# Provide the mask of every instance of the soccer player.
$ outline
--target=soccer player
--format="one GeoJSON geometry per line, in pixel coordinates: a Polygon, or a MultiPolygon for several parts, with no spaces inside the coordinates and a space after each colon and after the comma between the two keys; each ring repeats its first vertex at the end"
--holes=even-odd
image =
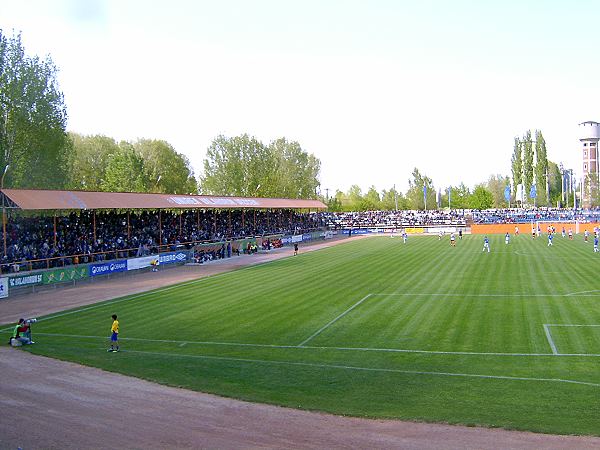
{"type": "Polygon", "coordinates": [[[483,251],[485,252],[487,249],[487,252],[490,252],[489,241],[488,237],[486,235],[484,238],[484,242],[483,251]]]}
{"type": "Polygon", "coordinates": [[[554,234],[550,233],[548,235],[548,246],[553,246],[553,235],[554,234]]]}
{"type": "Polygon", "coordinates": [[[110,317],[112,317],[113,321],[111,328],[111,345],[109,349],[106,351],[111,352],[118,352],[119,350],[118,336],[119,330],[119,321],[117,320],[117,316],[118,315],[114,314],[110,317]]]}
{"type": "Polygon", "coordinates": [[[507,244],[508,245],[510,241],[510,236],[508,232],[505,235],[505,244],[507,244]]]}
{"type": "Polygon", "coordinates": [[[405,230],[403,230],[402,235],[403,243],[406,244],[407,240],[407,234],[405,230]]]}
{"type": "Polygon", "coordinates": [[[455,247],[456,243],[455,242],[455,234],[453,233],[451,233],[450,238],[450,242],[452,247],[455,247]]]}
{"type": "Polygon", "coordinates": [[[584,241],[587,243],[588,242],[589,232],[587,229],[584,232],[584,241]]]}
{"type": "Polygon", "coordinates": [[[564,225],[562,228],[562,238],[565,238],[566,234],[566,231],[564,225]]]}
{"type": "Polygon", "coordinates": [[[517,226],[515,226],[515,235],[518,236],[519,234],[519,227],[517,226]]]}
{"type": "Polygon", "coordinates": [[[569,239],[572,240],[573,238],[573,233],[571,228],[569,228],[568,233],[569,239]]]}
{"type": "Polygon", "coordinates": [[[298,253],[298,243],[294,243],[294,255],[295,257],[298,253]]]}
{"type": "Polygon", "coordinates": [[[594,253],[597,253],[599,251],[598,248],[598,242],[599,240],[597,235],[594,239],[594,250],[593,248],[594,253]]]}

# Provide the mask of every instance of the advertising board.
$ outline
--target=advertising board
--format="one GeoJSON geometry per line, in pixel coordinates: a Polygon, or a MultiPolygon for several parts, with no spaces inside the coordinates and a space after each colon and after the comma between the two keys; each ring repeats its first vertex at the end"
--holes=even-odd
{"type": "Polygon", "coordinates": [[[9,286],[12,288],[16,288],[20,287],[37,285],[42,284],[43,280],[43,276],[41,272],[39,273],[31,273],[20,275],[13,276],[9,277],[9,286]]]}
{"type": "Polygon", "coordinates": [[[50,270],[42,273],[42,280],[43,284],[52,284],[56,283],[69,282],[79,280],[88,277],[87,267],[83,266],[84,267],[72,267],[50,270]]]}
{"type": "Polygon", "coordinates": [[[4,277],[0,279],[0,298],[4,298],[8,297],[8,291],[9,287],[8,278],[4,277]]]}
{"type": "Polygon", "coordinates": [[[125,271],[127,270],[127,260],[117,260],[101,263],[94,263],[89,265],[89,276],[91,277],[125,271]]]}

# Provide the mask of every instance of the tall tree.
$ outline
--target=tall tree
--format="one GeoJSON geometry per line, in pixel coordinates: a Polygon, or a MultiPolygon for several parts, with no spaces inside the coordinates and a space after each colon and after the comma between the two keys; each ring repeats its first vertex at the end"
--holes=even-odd
{"type": "Polygon", "coordinates": [[[561,199],[562,193],[562,177],[560,169],[558,165],[552,161],[548,161],[548,175],[550,190],[550,205],[555,205],[563,203],[561,199]]]}
{"type": "Polygon", "coordinates": [[[508,206],[508,203],[505,198],[505,192],[506,186],[510,186],[510,178],[506,176],[498,175],[491,175],[487,183],[487,190],[492,194],[493,200],[493,207],[498,208],[503,208],[508,206]]]}
{"type": "Polygon", "coordinates": [[[202,192],[220,195],[232,195],[301,198],[317,198],[318,178],[320,170],[320,160],[304,151],[299,143],[281,138],[266,146],[253,137],[243,135],[231,138],[220,136],[214,139],[207,152],[207,156],[204,161],[204,172],[201,178],[202,192]]]}
{"type": "Polygon", "coordinates": [[[148,187],[143,158],[135,150],[132,145],[126,142],[119,143],[119,150],[109,156],[104,179],[101,184],[101,190],[111,192],[148,192],[148,187]]]}
{"type": "Polygon", "coordinates": [[[166,193],[181,194],[193,194],[197,193],[197,185],[192,168],[187,157],[176,152],[174,148],[167,142],[162,140],[158,140],[140,139],[132,145],[136,151],[143,159],[146,172],[146,183],[151,191],[166,193]]]}
{"type": "Polygon", "coordinates": [[[315,198],[317,190],[320,185],[318,179],[320,171],[320,162],[315,156],[304,151],[298,142],[293,141],[289,141],[284,138],[280,138],[270,143],[269,148],[275,160],[274,161],[275,166],[273,172],[274,178],[273,195],[286,198],[315,198]]]}
{"type": "MultiPolygon", "coordinates": [[[[531,132],[528,130],[524,136],[522,141],[523,145],[523,182],[525,193],[525,198],[529,199],[531,187],[534,183],[534,168],[533,164],[534,160],[533,147],[531,132]]],[[[539,190],[539,186],[535,187],[539,190]]]]}
{"type": "Polygon", "coordinates": [[[435,190],[431,178],[421,174],[417,168],[413,168],[412,177],[409,181],[409,188],[406,195],[409,205],[411,209],[420,210],[425,209],[425,195],[427,199],[427,209],[436,209],[435,194],[435,190]]]}
{"type": "Polygon", "coordinates": [[[348,203],[347,205],[350,211],[358,211],[362,210],[363,202],[363,195],[360,186],[355,184],[350,187],[347,193],[347,199],[348,203]]]}
{"type": "Polygon", "coordinates": [[[492,208],[494,201],[492,193],[482,184],[478,184],[475,188],[470,198],[470,208],[482,210],[492,208]]]}
{"type": "Polygon", "coordinates": [[[381,200],[378,192],[374,186],[371,186],[367,192],[364,196],[361,203],[361,210],[367,211],[380,210],[381,208],[381,200]]]}
{"type": "Polygon", "coordinates": [[[517,186],[523,182],[523,165],[522,148],[522,144],[519,138],[515,136],[514,141],[514,145],[513,154],[511,159],[511,163],[513,183],[513,188],[512,192],[515,193],[517,192],[517,186]]]}
{"type": "Polygon", "coordinates": [[[202,192],[206,194],[222,195],[253,196],[270,195],[274,184],[272,171],[274,165],[271,151],[255,138],[245,134],[240,136],[229,138],[221,135],[214,139],[207,151],[207,155],[204,161],[204,171],[200,181],[202,192]]]}
{"type": "Polygon", "coordinates": [[[468,187],[463,183],[458,186],[451,188],[450,199],[450,204],[452,209],[466,209],[470,207],[469,205],[471,193],[468,187]]]}
{"type": "Polygon", "coordinates": [[[36,56],[30,57],[26,55],[19,34],[8,39],[0,29],[0,171],[10,164],[10,169],[6,175],[5,186],[26,188],[63,188],[68,178],[70,160],[68,158],[70,142],[66,133],[67,114],[62,93],[58,87],[57,69],[49,56],[42,60],[36,56]]]}
{"type": "Polygon", "coordinates": [[[535,176],[537,189],[538,193],[537,204],[542,204],[549,205],[550,200],[547,181],[548,173],[548,165],[546,143],[541,131],[536,129],[535,134],[535,151],[536,157],[535,176]]]}
{"type": "Polygon", "coordinates": [[[109,161],[109,157],[119,151],[119,146],[114,139],[102,135],[88,136],[84,136],[74,133],[68,133],[72,143],[72,171],[69,177],[68,187],[71,189],[76,189],[92,191],[101,191],[106,177],[106,170],[109,161]]]}

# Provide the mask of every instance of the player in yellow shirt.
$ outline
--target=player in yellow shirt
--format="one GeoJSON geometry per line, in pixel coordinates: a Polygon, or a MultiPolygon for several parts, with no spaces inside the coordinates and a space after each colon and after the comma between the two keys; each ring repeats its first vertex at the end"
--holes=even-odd
{"type": "Polygon", "coordinates": [[[112,317],[113,321],[111,328],[111,345],[109,349],[106,351],[111,352],[118,352],[119,350],[118,336],[119,330],[119,322],[117,319],[117,315],[113,313],[112,317]]]}

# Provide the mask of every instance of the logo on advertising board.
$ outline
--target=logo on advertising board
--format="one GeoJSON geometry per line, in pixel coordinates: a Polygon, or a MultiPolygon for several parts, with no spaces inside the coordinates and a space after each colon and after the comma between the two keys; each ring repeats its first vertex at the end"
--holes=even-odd
{"type": "Polygon", "coordinates": [[[104,263],[92,264],[89,267],[89,274],[91,277],[101,275],[125,271],[127,270],[127,260],[120,260],[118,261],[108,262],[104,263]]]}
{"type": "Polygon", "coordinates": [[[88,271],[86,267],[67,268],[51,270],[43,272],[42,277],[42,282],[45,284],[50,284],[74,281],[89,277],[88,276],[88,271]]]}
{"type": "Polygon", "coordinates": [[[22,275],[18,276],[14,276],[9,278],[9,286],[12,288],[31,285],[42,284],[42,273],[36,273],[34,274],[22,275]]]}
{"type": "Polygon", "coordinates": [[[5,278],[0,278],[0,298],[4,298],[8,297],[8,288],[9,290],[8,284],[9,286],[8,278],[4,277],[5,278]]]}
{"type": "Polygon", "coordinates": [[[187,260],[187,253],[183,252],[173,252],[169,253],[165,253],[160,255],[159,258],[159,263],[160,265],[165,264],[170,264],[184,262],[187,260]]]}
{"type": "Polygon", "coordinates": [[[154,256],[149,256],[130,259],[127,260],[127,269],[128,271],[141,269],[152,266],[154,262],[159,265],[159,261],[158,255],[152,255],[154,256]]]}

